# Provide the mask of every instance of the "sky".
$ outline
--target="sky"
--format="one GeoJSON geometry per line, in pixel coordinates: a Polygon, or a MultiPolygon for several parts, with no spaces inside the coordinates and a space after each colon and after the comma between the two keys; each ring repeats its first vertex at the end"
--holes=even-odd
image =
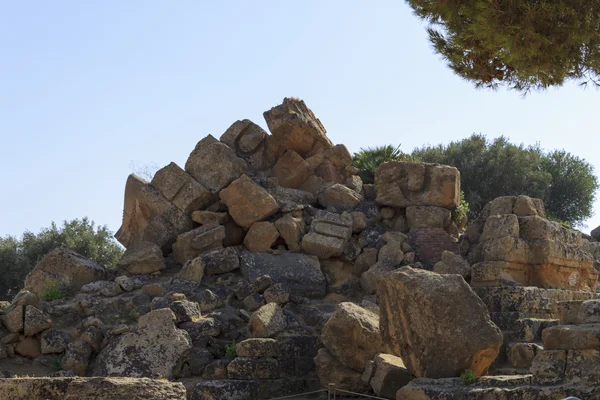
{"type": "MultiPolygon", "coordinates": [[[[36,232],[52,223],[86,216],[116,232],[121,223],[124,187],[127,175],[148,165],[161,167],[173,161],[182,166],[197,142],[208,134],[218,137],[236,120],[248,118],[267,129],[262,113],[290,96],[301,97],[324,124],[333,143],[344,143],[351,152],[383,144],[401,144],[404,152],[428,144],[448,143],[480,132],[492,139],[504,134],[514,143],[539,144],[546,149],[564,149],[587,160],[600,172],[600,157],[597,121],[600,92],[572,84],[523,97],[519,93],[502,89],[496,91],[478,90],[452,73],[429,45],[424,24],[413,15],[404,1],[310,0],[301,2],[267,1],[167,1],[141,0],[89,2],[57,0],[50,2],[24,0],[0,3],[0,235],[19,235],[26,230],[36,232]]],[[[586,222],[586,233],[600,224],[600,199],[595,200],[595,216],[586,222]]]]}

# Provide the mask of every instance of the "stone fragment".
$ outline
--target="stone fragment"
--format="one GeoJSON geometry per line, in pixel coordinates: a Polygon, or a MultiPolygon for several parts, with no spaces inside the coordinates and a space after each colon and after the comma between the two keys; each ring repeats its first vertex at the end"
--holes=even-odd
{"type": "Polygon", "coordinates": [[[359,175],[352,175],[345,180],[344,184],[351,189],[357,193],[361,195],[362,191],[363,182],[359,175]]]}
{"type": "Polygon", "coordinates": [[[72,339],[71,335],[67,332],[62,331],[54,329],[48,329],[42,333],[41,338],[41,354],[55,354],[64,352],[67,348],[72,339]]]}
{"type": "Polygon", "coordinates": [[[24,332],[25,336],[32,336],[36,334],[52,327],[52,321],[48,315],[34,306],[30,305],[25,307],[24,332]]]}
{"type": "Polygon", "coordinates": [[[591,231],[590,235],[595,239],[600,241],[600,226],[597,227],[591,231]]]}
{"type": "Polygon", "coordinates": [[[189,358],[189,368],[191,375],[196,376],[202,376],[207,366],[214,361],[214,357],[210,351],[206,349],[202,348],[194,347],[191,352],[189,358]]]}
{"type": "Polygon", "coordinates": [[[178,263],[183,265],[188,261],[197,257],[204,252],[222,246],[223,240],[225,237],[225,230],[223,226],[217,225],[203,225],[203,226],[182,234],[178,236],[176,241],[173,245],[173,254],[178,263]]]}
{"type": "Polygon", "coordinates": [[[80,340],[68,343],[67,350],[62,359],[62,365],[65,370],[72,370],[76,375],[85,376],[88,367],[89,359],[92,353],[92,348],[86,343],[80,340]]]}
{"type": "Polygon", "coordinates": [[[219,195],[221,199],[228,207],[229,213],[236,223],[242,227],[247,229],[254,223],[265,219],[276,213],[279,209],[277,202],[267,191],[255,183],[247,175],[243,175],[234,181],[225,189],[221,191],[219,195]]]}
{"type": "Polygon", "coordinates": [[[516,197],[512,212],[514,214],[517,216],[529,216],[538,215],[538,211],[535,204],[533,199],[527,196],[521,195],[516,197]]]}
{"type": "Polygon", "coordinates": [[[128,177],[125,189],[123,218],[121,226],[115,236],[120,243],[127,248],[132,244],[139,241],[145,241],[153,243],[159,246],[165,255],[169,253],[172,245],[178,235],[193,229],[193,223],[187,214],[181,211],[160,194],[156,188],[133,174],[128,177]]]}
{"type": "Polygon", "coordinates": [[[214,200],[214,195],[182,169],[172,161],[170,164],[157,171],[152,180],[151,183],[162,195],[184,213],[189,214],[193,211],[205,208],[211,204],[214,200]]]}
{"type": "Polygon", "coordinates": [[[530,371],[535,377],[535,379],[538,383],[543,384],[557,383],[562,381],[566,367],[566,356],[567,351],[563,350],[545,350],[538,352],[533,361],[530,371]]]}
{"type": "Polygon", "coordinates": [[[41,355],[41,351],[40,340],[32,337],[28,337],[18,343],[15,349],[16,353],[24,357],[31,358],[35,358],[41,355]]]}
{"type": "Polygon", "coordinates": [[[325,208],[331,207],[339,211],[351,211],[359,204],[362,199],[361,195],[344,185],[340,184],[332,184],[319,193],[318,198],[319,204],[325,208]]]}
{"type": "Polygon", "coordinates": [[[250,338],[236,344],[236,353],[238,357],[280,357],[280,352],[277,340],[269,338],[250,338]]]}
{"type": "Polygon", "coordinates": [[[375,173],[375,188],[378,203],[385,206],[404,208],[411,206],[432,206],[453,209],[458,206],[460,194],[460,180],[459,171],[453,167],[435,164],[417,163],[411,162],[393,161],[382,164],[375,173]]]}
{"type": "Polygon", "coordinates": [[[202,261],[205,267],[204,271],[207,276],[227,273],[235,270],[239,268],[240,264],[238,252],[234,248],[229,247],[225,248],[218,248],[202,253],[199,257],[202,261]]]}
{"type": "Polygon", "coordinates": [[[99,351],[101,347],[104,337],[100,328],[94,326],[90,326],[81,334],[80,340],[86,343],[91,347],[93,351],[99,351]]]}
{"type": "Polygon", "coordinates": [[[242,302],[242,305],[244,309],[249,311],[252,312],[257,310],[261,307],[266,304],[263,295],[262,295],[258,293],[253,293],[247,296],[246,296],[242,302]]]}
{"type": "Polygon", "coordinates": [[[354,274],[360,275],[367,270],[373,265],[377,262],[378,250],[375,248],[368,248],[363,250],[363,252],[356,258],[354,266],[354,274]]]}
{"type": "Polygon", "coordinates": [[[116,278],[115,277],[115,282],[119,285],[122,290],[126,292],[130,292],[136,289],[136,284],[134,279],[130,277],[123,275],[116,278]]]}
{"type": "Polygon", "coordinates": [[[341,215],[327,212],[319,212],[314,218],[311,224],[311,231],[303,237],[301,245],[304,252],[317,256],[321,259],[325,259],[341,255],[344,251],[349,240],[352,234],[352,218],[347,212],[341,215]]]}
{"type": "Polygon", "coordinates": [[[175,325],[176,317],[170,309],[160,309],[151,311],[139,318],[137,327],[135,330],[112,338],[99,354],[95,363],[93,374],[97,376],[160,377],[169,379],[180,369],[192,346],[190,337],[185,331],[178,329],[175,325]],[[160,352],[155,351],[160,348],[160,352]]]}
{"type": "Polygon", "coordinates": [[[377,354],[374,359],[374,374],[370,382],[370,384],[377,396],[394,399],[396,396],[396,392],[409,383],[414,378],[404,365],[402,358],[387,354],[377,354]]]}
{"type": "Polygon", "coordinates": [[[542,339],[545,350],[587,350],[600,349],[600,324],[584,324],[582,325],[558,325],[546,328],[542,332],[542,339]]]}
{"type": "Polygon", "coordinates": [[[198,381],[193,388],[189,392],[188,400],[195,400],[220,399],[227,400],[251,400],[258,399],[258,386],[256,381],[242,380],[229,380],[225,377],[216,377],[198,381]]]}
{"type": "Polygon", "coordinates": [[[299,188],[307,180],[309,176],[313,175],[313,171],[309,164],[299,154],[292,150],[287,150],[278,160],[273,169],[273,173],[282,187],[291,188],[299,188]]]}
{"type": "Polygon", "coordinates": [[[355,274],[351,263],[343,261],[339,259],[331,259],[325,260],[321,263],[321,268],[326,279],[327,283],[327,289],[329,293],[349,294],[355,290],[359,283],[359,276],[355,274]]]}
{"type": "Polygon", "coordinates": [[[534,343],[515,343],[509,347],[508,354],[508,358],[512,366],[518,368],[524,368],[529,369],[538,351],[543,350],[540,346],[534,343]]]}
{"type": "Polygon", "coordinates": [[[329,351],[341,364],[358,372],[363,372],[367,361],[371,360],[376,354],[382,351],[382,346],[381,337],[379,329],[379,317],[375,314],[359,306],[349,302],[343,302],[338,305],[337,309],[329,319],[323,328],[321,339],[329,351]]]}
{"type": "Polygon", "coordinates": [[[271,137],[259,126],[249,120],[245,119],[234,122],[220,138],[220,141],[233,149],[236,155],[247,162],[250,170],[265,170],[269,168],[273,165],[275,157],[272,151],[270,142],[271,137]]]}
{"type": "Polygon", "coordinates": [[[142,287],[142,293],[150,297],[160,297],[164,295],[165,293],[164,289],[161,285],[156,283],[151,283],[153,284],[147,284],[142,287]]]}
{"type": "Polygon", "coordinates": [[[201,311],[198,303],[192,302],[185,300],[181,300],[179,301],[173,301],[169,306],[171,310],[175,315],[177,324],[179,323],[191,321],[201,318],[201,311]]]}
{"type": "Polygon", "coordinates": [[[48,288],[54,285],[67,292],[77,292],[83,285],[96,280],[100,280],[104,277],[105,271],[103,267],[80,255],[68,249],[57,248],[48,253],[25,278],[24,288],[38,296],[42,295],[48,288]]]}
{"type": "Polygon", "coordinates": [[[257,358],[251,357],[242,357],[238,356],[228,364],[227,369],[228,377],[231,379],[246,380],[271,379],[275,379],[279,378],[279,365],[276,359],[268,357],[257,358]]]}
{"type": "Polygon", "coordinates": [[[592,300],[589,300],[582,302],[578,310],[578,318],[581,322],[585,324],[596,323],[600,323],[600,300],[596,299],[592,300]]]}
{"type": "Polygon", "coordinates": [[[367,220],[366,216],[363,212],[357,211],[350,213],[353,221],[352,228],[353,233],[359,233],[367,227],[367,220]]]}
{"type": "Polygon", "coordinates": [[[401,356],[410,372],[417,377],[439,378],[457,376],[467,369],[473,370],[477,376],[484,375],[497,355],[503,340],[501,331],[491,320],[486,307],[483,302],[471,289],[461,276],[453,275],[441,275],[424,270],[403,267],[380,280],[378,290],[381,311],[380,318],[380,328],[384,344],[389,348],[391,354],[401,356]],[[452,307],[439,307],[450,298],[452,298],[452,307]]]}
{"type": "Polygon", "coordinates": [[[236,156],[235,152],[230,148],[210,135],[198,142],[195,148],[191,153],[185,165],[185,170],[204,187],[213,193],[217,193],[227,186],[233,181],[238,178],[247,171],[248,165],[244,160],[236,156]]]}
{"type": "Polygon", "coordinates": [[[301,251],[300,242],[306,231],[306,226],[301,218],[294,218],[291,213],[280,218],[275,222],[275,226],[279,233],[279,234],[284,240],[289,250],[293,252],[297,252],[301,251]]]}
{"type": "Polygon", "coordinates": [[[193,300],[197,302],[202,312],[209,312],[213,310],[222,306],[223,302],[221,298],[215,293],[209,289],[205,289],[193,295],[193,300]]]}
{"type": "Polygon", "coordinates": [[[268,252],[279,236],[279,232],[273,223],[265,221],[255,222],[250,228],[244,239],[244,245],[247,247],[249,251],[256,252],[268,252]]]}
{"type": "Polygon", "coordinates": [[[406,208],[406,213],[407,225],[409,229],[428,228],[445,228],[451,224],[451,211],[445,208],[430,206],[410,206],[406,208]]]}
{"type": "Polygon", "coordinates": [[[191,215],[192,220],[197,223],[201,225],[214,224],[225,224],[228,220],[228,214],[225,212],[216,212],[204,210],[199,210],[197,211],[193,211],[191,215]]]}
{"type": "Polygon", "coordinates": [[[304,101],[292,98],[284,98],[283,103],[267,111],[263,114],[269,128],[273,136],[276,152],[280,154],[287,150],[293,150],[304,157],[316,146],[326,149],[334,147],[326,135],[326,130],[310,109],[306,105],[304,101]]]}
{"type": "Polygon", "coordinates": [[[264,298],[267,303],[273,302],[278,304],[283,305],[289,302],[290,292],[282,283],[278,283],[271,286],[265,290],[264,294],[264,298]]]}
{"type": "Polygon", "coordinates": [[[439,274],[456,274],[460,275],[464,278],[471,276],[471,267],[467,261],[459,255],[449,251],[444,251],[442,254],[442,260],[434,265],[433,271],[439,274]]]}
{"type": "Polygon", "coordinates": [[[138,274],[151,274],[165,269],[166,265],[161,248],[154,243],[141,241],[134,243],[127,249],[121,258],[118,263],[118,267],[133,275],[138,274]]]}
{"type": "Polygon", "coordinates": [[[113,281],[94,281],[83,286],[80,290],[81,293],[85,293],[107,297],[113,297],[118,295],[122,293],[122,289],[118,283],[113,281]]]}
{"type": "Polygon", "coordinates": [[[186,262],[183,266],[178,275],[182,279],[197,282],[201,282],[204,275],[205,269],[205,265],[201,257],[198,257],[193,259],[186,262]]]}
{"type": "Polygon", "coordinates": [[[13,304],[5,313],[2,317],[3,325],[11,332],[17,333],[23,331],[24,327],[24,312],[25,307],[21,305],[17,304],[13,304]]]}
{"type": "Polygon", "coordinates": [[[191,341],[195,344],[205,342],[206,339],[210,337],[214,337],[218,336],[221,332],[221,326],[218,321],[213,318],[201,318],[201,319],[194,321],[185,322],[180,324],[179,328],[187,332],[191,341]]]}
{"type": "Polygon", "coordinates": [[[258,310],[253,313],[248,323],[248,331],[251,337],[256,338],[266,338],[271,337],[285,329],[287,325],[286,319],[281,308],[275,303],[270,303],[263,306],[258,310]]]}
{"type": "Polygon", "coordinates": [[[258,253],[244,252],[240,254],[241,272],[248,281],[253,282],[263,276],[268,274],[274,283],[281,283],[285,285],[292,294],[299,294],[311,297],[321,297],[325,295],[326,289],[326,283],[325,278],[321,270],[319,261],[316,257],[298,253],[282,252],[280,254],[258,253]]]}
{"type": "Polygon", "coordinates": [[[342,365],[326,348],[321,348],[314,360],[316,368],[316,373],[319,378],[322,387],[328,387],[330,383],[334,383],[336,388],[339,389],[359,393],[363,393],[368,390],[368,386],[361,380],[361,373],[355,371],[342,365]]]}

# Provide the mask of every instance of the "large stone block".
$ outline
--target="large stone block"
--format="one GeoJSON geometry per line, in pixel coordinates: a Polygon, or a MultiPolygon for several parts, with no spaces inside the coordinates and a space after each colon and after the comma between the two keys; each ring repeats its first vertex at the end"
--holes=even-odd
{"type": "Polygon", "coordinates": [[[363,199],[361,195],[355,191],[342,184],[335,183],[328,186],[321,191],[318,196],[319,204],[325,208],[332,208],[339,211],[350,211],[356,208],[359,203],[363,199]]]}
{"type": "Polygon", "coordinates": [[[445,208],[430,206],[410,206],[406,208],[406,216],[407,224],[409,229],[420,228],[445,228],[451,224],[451,211],[445,208]]]}
{"type": "Polygon", "coordinates": [[[144,274],[149,274],[166,269],[166,263],[161,248],[153,242],[135,242],[127,249],[121,258],[118,263],[119,268],[124,270],[131,275],[144,274]]]}
{"type": "Polygon", "coordinates": [[[229,379],[249,380],[270,379],[277,379],[279,376],[279,366],[277,360],[269,357],[263,357],[259,358],[253,357],[242,357],[238,356],[228,364],[227,369],[229,379]]]}
{"type": "Polygon", "coordinates": [[[364,393],[368,390],[368,386],[361,380],[361,373],[342,365],[327,349],[323,348],[318,351],[318,353],[314,359],[316,369],[316,373],[319,378],[322,387],[328,387],[330,383],[334,383],[336,388],[338,389],[360,393],[364,393]]]}
{"type": "Polygon", "coordinates": [[[171,250],[171,246],[178,235],[193,229],[193,223],[190,217],[176,207],[160,194],[156,188],[133,174],[128,177],[125,188],[123,217],[122,224],[115,236],[120,243],[127,248],[134,242],[147,241],[158,245],[166,255],[171,250]]]}
{"type": "Polygon", "coordinates": [[[312,297],[321,297],[325,295],[326,291],[326,283],[325,278],[321,270],[319,261],[316,257],[298,253],[283,252],[278,254],[243,252],[240,256],[241,271],[244,277],[252,282],[266,275],[270,276],[273,282],[283,284],[289,289],[291,293],[312,297]]]}
{"type": "Polygon", "coordinates": [[[225,235],[225,229],[222,225],[205,225],[185,233],[178,236],[176,241],[173,245],[173,254],[175,259],[179,264],[184,265],[187,261],[192,260],[204,252],[222,246],[225,235]]]}
{"type": "Polygon", "coordinates": [[[300,188],[303,184],[314,172],[308,163],[299,154],[292,150],[287,150],[278,160],[273,169],[273,173],[280,186],[288,188],[300,188]]]}
{"type": "Polygon", "coordinates": [[[458,207],[460,194],[460,177],[459,172],[456,168],[444,165],[408,162],[394,161],[382,164],[375,173],[375,188],[377,195],[377,202],[382,205],[393,207],[404,208],[411,206],[433,206],[451,209],[458,207]]]}
{"type": "Polygon", "coordinates": [[[237,224],[246,229],[247,229],[254,223],[265,219],[273,215],[279,210],[279,206],[275,199],[264,189],[255,183],[247,175],[243,175],[234,181],[225,189],[220,192],[220,198],[227,206],[230,214],[237,224]]]}
{"type": "Polygon", "coordinates": [[[341,214],[343,215],[321,211],[313,219],[310,232],[303,237],[301,245],[303,251],[323,259],[341,255],[344,251],[349,240],[352,234],[353,221],[351,215],[347,213],[341,214]]]}
{"type": "Polygon", "coordinates": [[[235,154],[246,161],[250,170],[266,170],[272,167],[275,161],[275,156],[273,153],[271,144],[272,138],[259,126],[249,120],[239,120],[233,123],[219,139],[229,147],[234,150],[235,154]]]}
{"type": "Polygon", "coordinates": [[[287,322],[282,310],[276,303],[270,303],[263,306],[252,314],[248,323],[248,331],[251,337],[256,338],[269,338],[284,330],[287,326],[287,322]]]}
{"type": "Polygon", "coordinates": [[[503,214],[501,215],[492,215],[486,220],[482,234],[480,238],[482,242],[487,240],[505,237],[512,237],[519,238],[519,221],[516,215],[512,214],[503,214]]]}
{"type": "Polygon", "coordinates": [[[377,354],[373,361],[374,374],[370,380],[370,384],[377,396],[392,399],[396,397],[396,392],[406,385],[414,378],[404,365],[401,358],[388,354],[377,354]]]}
{"type": "Polygon", "coordinates": [[[543,330],[542,335],[542,339],[545,350],[600,350],[600,324],[584,324],[582,325],[559,325],[550,327],[543,330]]]}
{"type": "Polygon", "coordinates": [[[84,257],[70,250],[66,249],[57,248],[46,255],[27,276],[25,280],[24,288],[29,291],[39,296],[48,288],[54,285],[58,285],[63,290],[69,292],[76,292],[84,285],[90,282],[103,279],[105,272],[103,267],[84,257]]]}
{"type": "Polygon", "coordinates": [[[151,182],[165,198],[175,205],[179,209],[187,214],[205,208],[214,202],[214,195],[199,183],[175,163],[171,162],[170,164],[156,172],[151,182]]]}
{"type": "Polygon", "coordinates": [[[471,369],[478,375],[484,375],[498,354],[503,340],[501,331],[491,320],[486,306],[472,290],[462,277],[455,275],[440,275],[429,271],[403,267],[380,280],[378,291],[380,302],[380,328],[384,344],[389,347],[391,354],[402,357],[408,370],[417,377],[426,377],[439,378],[458,376],[466,369],[471,369]]]}
{"type": "Polygon", "coordinates": [[[217,193],[243,174],[245,174],[248,168],[248,164],[242,159],[237,156],[233,150],[210,135],[199,141],[190,155],[184,169],[204,187],[213,193],[217,193]]]}

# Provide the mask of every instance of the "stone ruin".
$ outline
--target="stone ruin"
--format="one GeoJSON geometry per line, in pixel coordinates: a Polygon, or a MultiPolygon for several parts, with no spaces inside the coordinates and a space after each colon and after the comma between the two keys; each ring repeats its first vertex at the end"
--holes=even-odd
{"type": "Polygon", "coordinates": [[[376,171],[374,184],[363,184],[345,146],[332,144],[320,122],[302,100],[288,98],[264,114],[270,134],[250,120],[235,121],[218,139],[210,135],[198,142],[183,168],[173,162],[158,171],[150,182],[130,174],[125,185],[123,222],[115,237],[127,248],[116,270],[109,270],[69,250],[57,249],[48,254],[27,277],[24,290],[1,308],[0,341],[0,400],[37,398],[60,399],[266,399],[314,390],[333,384],[340,389],[392,399],[464,399],[553,398],[570,395],[599,399],[597,370],[600,365],[600,301],[596,292],[600,254],[600,228],[590,237],[546,219],[542,201],[524,196],[501,197],[489,203],[469,227],[451,217],[460,199],[460,175],[456,168],[431,163],[386,162],[376,171]],[[473,385],[465,385],[458,376],[469,369],[479,377],[473,385]],[[53,300],[46,296],[51,287],[65,297],[53,300]]]}

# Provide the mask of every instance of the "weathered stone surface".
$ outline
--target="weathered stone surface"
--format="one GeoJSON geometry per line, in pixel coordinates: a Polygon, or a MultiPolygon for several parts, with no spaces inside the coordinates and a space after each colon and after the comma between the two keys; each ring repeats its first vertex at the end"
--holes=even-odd
{"type": "Polygon", "coordinates": [[[113,297],[118,295],[122,293],[121,286],[117,282],[113,281],[95,281],[87,284],[81,287],[80,292],[83,293],[107,297],[113,297]]]}
{"type": "Polygon", "coordinates": [[[387,354],[377,354],[374,359],[374,375],[370,380],[370,384],[377,396],[380,396],[385,398],[394,399],[397,391],[410,382],[414,378],[404,365],[402,358],[387,354]]]}
{"type": "Polygon", "coordinates": [[[5,313],[2,317],[3,325],[11,332],[15,332],[15,333],[23,331],[24,327],[24,315],[25,307],[21,305],[17,304],[13,304],[5,313]]]}
{"type": "Polygon", "coordinates": [[[125,252],[119,261],[118,267],[133,275],[138,274],[150,274],[165,269],[166,265],[161,248],[154,243],[141,241],[132,244],[125,252]]]}
{"type": "Polygon", "coordinates": [[[428,228],[445,228],[449,226],[451,222],[451,213],[449,209],[432,206],[410,206],[406,208],[406,213],[407,225],[409,229],[428,228]]]}
{"type": "Polygon", "coordinates": [[[577,311],[578,318],[581,322],[585,324],[596,323],[600,323],[600,300],[597,299],[593,300],[589,300],[582,302],[577,311]]]}
{"type": "Polygon", "coordinates": [[[80,255],[70,250],[58,248],[47,254],[26,277],[24,287],[27,290],[39,296],[48,288],[53,285],[57,285],[63,290],[69,292],[74,292],[80,289],[83,285],[96,280],[100,280],[104,277],[105,271],[103,267],[80,255]]]}
{"type": "Polygon", "coordinates": [[[228,364],[227,369],[228,377],[231,379],[247,380],[268,379],[277,379],[279,376],[279,365],[276,359],[268,357],[254,358],[256,357],[242,357],[238,356],[228,364]]]}
{"type": "Polygon", "coordinates": [[[310,109],[306,105],[304,101],[292,98],[284,98],[283,103],[267,111],[263,114],[269,128],[273,136],[276,152],[280,154],[287,150],[293,150],[304,157],[308,153],[316,146],[326,149],[334,147],[326,135],[326,130],[310,109]]]}
{"type": "Polygon", "coordinates": [[[334,293],[347,294],[355,289],[359,283],[359,275],[356,274],[351,263],[343,261],[339,259],[330,259],[328,260],[323,260],[321,264],[321,268],[325,276],[327,283],[327,289],[328,293],[334,293]]]}
{"type": "Polygon", "coordinates": [[[223,226],[217,225],[203,225],[203,226],[182,234],[178,236],[176,241],[173,245],[173,254],[178,263],[183,265],[188,261],[197,257],[204,252],[222,246],[223,240],[225,237],[225,230],[223,226]]]}
{"type": "Polygon", "coordinates": [[[600,324],[585,324],[581,325],[559,325],[550,327],[543,330],[542,335],[542,339],[545,350],[575,350],[600,349],[600,324]]]}
{"type": "Polygon", "coordinates": [[[236,353],[238,357],[280,357],[280,352],[278,342],[274,339],[268,338],[250,338],[236,344],[236,353]]]}
{"type": "Polygon", "coordinates": [[[256,222],[251,226],[246,235],[244,240],[244,244],[248,249],[249,251],[256,252],[265,252],[270,250],[272,246],[279,236],[279,232],[273,223],[265,221],[259,221],[261,222],[256,222]]]}
{"type": "Polygon", "coordinates": [[[598,240],[600,240],[600,226],[597,227],[591,231],[590,235],[595,239],[598,240]]]}
{"type": "Polygon", "coordinates": [[[238,380],[229,380],[223,379],[221,380],[206,380],[198,381],[190,393],[188,399],[191,400],[223,399],[232,400],[253,400],[257,399],[258,389],[258,385],[256,381],[238,380]]]}
{"type": "Polygon", "coordinates": [[[174,314],[176,318],[176,323],[179,323],[191,321],[201,318],[201,311],[198,303],[192,302],[185,300],[181,300],[172,302],[169,307],[174,314]]]}
{"type": "Polygon", "coordinates": [[[272,151],[270,142],[271,137],[259,126],[249,120],[245,119],[234,122],[220,138],[221,141],[234,150],[235,154],[247,162],[250,170],[265,170],[271,167],[275,160],[275,156],[272,151]]]}
{"type": "Polygon", "coordinates": [[[362,199],[362,196],[353,190],[342,184],[333,184],[328,186],[318,194],[318,198],[319,204],[325,208],[333,208],[339,211],[350,211],[356,208],[356,207],[362,199]]]}
{"type": "Polygon", "coordinates": [[[92,348],[86,343],[80,340],[78,340],[68,344],[66,352],[62,359],[63,368],[67,370],[72,370],[76,375],[83,376],[85,375],[87,370],[89,359],[92,353],[92,348]]]}
{"type": "Polygon", "coordinates": [[[118,241],[127,248],[134,242],[147,241],[158,245],[162,250],[164,254],[168,254],[174,241],[178,235],[193,228],[193,223],[187,214],[180,210],[171,203],[153,186],[133,174],[127,178],[124,199],[124,207],[122,225],[115,235],[118,241]]]}
{"type": "Polygon", "coordinates": [[[32,336],[49,328],[52,327],[52,321],[48,315],[34,306],[30,305],[25,307],[24,332],[25,336],[32,336]]]}
{"type": "Polygon", "coordinates": [[[316,257],[298,253],[282,252],[279,254],[258,253],[244,252],[240,254],[241,272],[245,278],[252,282],[265,275],[269,275],[274,283],[282,283],[289,289],[291,293],[312,297],[320,297],[325,295],[326,289],[326,283],[325,278],[320,268],[319,260],[316,257]]]}
{"type": "Polygon", "coordinates": [[[15,349],[16,353],[24,357],[31,358],[35,358],[41,355],[41,349],[40,340],[32,337],[28,337],[21,341],[17,344],[15,349]]]}
{"type": "Polygon", "coordinates": [[[342,365],[327,349],[323,348],[318,351],[318,353],[314,359],[317,375],[321,383],[321,386],[326,388],[331,383],[335,383],[337,389],[345,390],[359,393],[363,393],[368,390],[368,386],[361,380],[361,373],[355,371],[342,365]]]}
{"type": "Polygon", "coordinates": [[[171,378],[179,369],[192,346],[190,337],[185,331],[178,329],[175,325],[175,316],[170,309],[160,309],[151,311],[139,318],[137,328],[133,331],[112,338],[97,357],[94,369],[94,375],[101,376],[154,377],[171,378]],[[158,347],[161,351],[157,352],[158,347]]]}
{"type": "Polygon", "coordinates": [[[93,326],[89,326],[81,335],[80,340],[88,344],[92,349],[92,350],[97,352],[100,350],[104,337],[99,327],[93,326]]]}
{"type": "Polygon", "coordinates": [[[487,218],[479,241],[487,241],[487,240],[505,237],[513,237],[517,238],[520,236],[519,227],[519,221],[516,215],[512,214],[504,214],[500,215],[492,215],[487,218]]]}
{"type": "Polygon", "coordinates": [[[224,224],[229,220],[227,212],[218,212],[203,210],[199,210],[197,211],[193,211],[191,215],[192,220],[197,223],[201,225],[212,224],[224,224]]]}
{"type": "Polygon", "coordinates": [[[329,351],[341,364],[358,372],[363,372],[367,361],[371,360],[376,354],[382,351],[382,343],[379,328],[379,316],[359,306],[349,302],[343,302],[338,305],[337,309],[329,319],[323,328],[321,339],[329,351]]]}
{"type": "Polygon", "coordinates": [[[452,209],[458,206],[460,193],[460,179],[458,170],[453,167],[434,164],[395,161],[382,164],[375,173],[375,190],[377,194],[377,202],[382,205],[393,207],[404,208],[411,206],[433,206],[452,209]]]}
{"type": "Polygon", "coordinates": [[[303,237],[301,245],[304,252],[317,256],[321,259],[325,259],[341,255],[344,251],[349,240],[352,234],[352,227],[353,223],[351,215],[347,213],[341,215],[332,213],[320,211],[313,219],[311,226],[311,231],[303,237]]]}
{"type": "Polygon", "coordinates": [[[252,312],[257,310],[261,307],[266,304],[265,301],[264,296],[258,293],[253,293],[247,296],[246,296],[242,302],[242,307],[246,310],[252,312]]]}
{"type": "Polygon", "coordinates": [[[179,328],[185,330],[189,335],[193,343],[199,343],[208,337],[214,337],[218,336],[221,332],[221,326],[218,321],[213,318],[202,318],[196,321],[185,322],[179,325],[179,328]]]}
{"type": "Polygon", "coordinates": [[[299,154],[292,150],[287,150],[278,160],[273,169],[273,173],[282,187],[291,188],[300,188],[305,181],[313,174],[313,171],[309,164],[299,154]]]}
{"type": "Polygon", "coordinates": [[[98,377],[84,378],[79,377],[75,378],[69,377],[54,378],[44,377],[23,377],[8,379],[0,379],[0,399],[5,400],[30,400],[34,399],[55,400],[145,400],[149,399],[156,400],[186,400],[186,390],[182,383],[160,380],[121,378],[102,378],[98,377]]]}
{"type": "Polygon", "coordinates": [[[200,282],[204,276],[205,270],[205,265],[201,257],[197,257],[188,261],[184,264],[178,275],[182,279],[191,281],[200,282]]]}
{"type": "Polygon", "coordinates": [[[233,181],[238,178],[247,171],[248,165],[244,160],[236,156],[235,152],[226,145],[218,141],[213,136],[209,135],[198,142],[195,148],[191,153],[185,165],[185,170],[204,187],[213,193],[217,193],[227,186],[233,181]]]}
{"type": "Polygon", "coordinates": [[[471,267],[467,261],[459,255],[449,251],[444,251],[442,254],[442,260],[434,265],[433,271],[440,274],[457,274],[463,276],[463,278],[468,278],[471,274],[471,267]]]}
{"type": "Polygon", "coordinates": [[[285,286],[284,284],[280,283],[276,283],[265,290],[264,294],[264,298],[267,303],[273,302],[282,305],[289,302],[290,294],[289,290],[285,286]]]}
{"type": "Polygon", "coordinates": [[[152,180],[151,183],[162,195],[179,209],[189,215],[193,211],[205,208],[211,204],[214,200],[214,195],[182,169],[172,161],[170,164],[157,171],[152,180]]]}
{"type": "Polygon", "coordinates": [[[199,257],[205,265],[205,274],[209,276],[211,275],[222,274],[233,271],[239,268],[240,264],[238,252],[234,248],[229,247],[225,248],[218,248],[202,253],[199,257]]]}
{"type": "Polygon", "coordinates": [[[456,275],[442,275],[409,267],[404,267],[380,280],[378,291],[381,312],[380,319],[380,328],[384,344],[390,348],[392,354],[401,356],[410,372],[418,377],[432,377],[439,378],[457,376],[467,369],[471,369],[478,375],[483,375],[497,355],[503,340],[501,331],[490,319],[489,314],[484,304],[461,277],[456,275]],[[450,297],[453,303],[447,302],[450,297]]]}
{"type": "Polygon", "coordinates": [[[231,183],[228,187],[221,191],[219,195],[221,199],[228,207],[229,213],[236,223],[242,227],[247,229],[254,223],[265,219],[276,213],[279,209],[277,202],[267,191],[255,183],[247,175],[243,175],[231,183]]]}
{"type": "Polygon", "coordinates": [[[540,346],[534,343],[515,343],[509,346],[507,357],[513,367],[520,368],[530,368],[535,357],[538,351],[543,350],[540,346]]]}
{"type": "Polygon", "coordinates": [[[545,350],[538,352],[532,363],[530,370],[538,382],[543,383],[556,383],[562,381],[566,367],[566,355],[567,351],[563,350],[545,350]]]}
{"type": "Polygon", "coordinates": [[[41,338],[41,353],[44,354],[62,353],[66,350],[68,345],[72,339],[71,335],[67,332],[62,331],[54,329],[48,329],[42,333],[41,338]]]}
{"type": "Polygon", "coordinates": [[[301,218],[296,218],[290,213],[279,219],[275,222],[275,226],[278,230],[279,234],[284,240],[289,250],[293,252],[299,252],[301,249],[300,242],[306,231],[306,226],[301,218]]]}
{"type": "Polygon", "coordinates": [[[281,308],[275,303],[270,303],[263,306],[258,310],[253,313],[248,323],[248,331],[251,337],[256,338],[266,338],[271,337],[285,329],[287,325],[286,319],[281,308]]]}

